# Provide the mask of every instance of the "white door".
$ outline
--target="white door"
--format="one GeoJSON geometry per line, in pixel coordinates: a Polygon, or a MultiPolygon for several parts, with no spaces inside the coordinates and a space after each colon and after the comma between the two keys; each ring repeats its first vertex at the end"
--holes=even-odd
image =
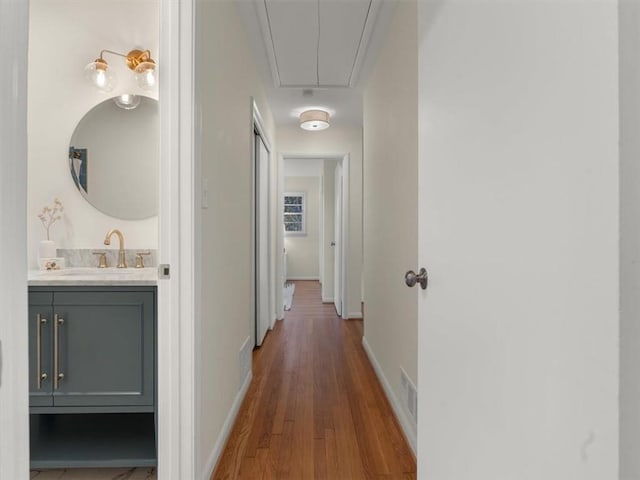
{"type": "Polygon", "coordinates": [[[342,210],[342,184],[343,180],[342,171],[342,167],[339,163],[336,167],[334,179],[335,183],[335,199],[334,206],[335,210],[334,217],[334,302],[338,316],[342,316],[342,210]]]}
{"type": "Polygon", "coordinates": [[[428,268],[430,279],[427,291],[419,290],[419,349],[418,469],[420,480],[601,480],[618,478],[618,158],[617,2],[580,2],[559,0],[552,3],[532,1],[496,2],[419,2],[419,265],[428,268]]]}
{"type": "Polygon", "coordinates": [[[25,480],[29,478],[28,360],[25,347],[28,343],[27,314],[27,214],[27,205],[25,192],[27,187],[27,55],[28,33],[28,6],[26,2],[0,1],[0,60],[6,73],[0,76],[0,224],[3,233],[0,237],[0,304],[4,310],[0,320],[0,480],[25,480]]]}
{"type": "Polygon", "coordinates": [[[255,328],[256,334],[256,345],[261,346],[270,323],[269,314],[270,285],[269,258],[269,240],[270,236],[269,225],[269,154],[261,136],[255,134],[255,172],[256,190],[255,199],[256,235],[255,242],[256,274],[255,278],[256,310],[255,328]]]}

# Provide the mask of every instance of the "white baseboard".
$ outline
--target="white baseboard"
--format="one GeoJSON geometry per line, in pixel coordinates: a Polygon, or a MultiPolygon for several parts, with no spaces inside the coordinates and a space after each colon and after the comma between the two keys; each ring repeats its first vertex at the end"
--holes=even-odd
{"type": "Polygon", "coordinates": [[[297,277],[289,277],[288,276],[287,281],[319,281],[319,277],[315,276],[306,277],[304,276],[299,276],[297,277]]]}
{"type": "Polygon", "coordinates": [[[364,335],[362,341],[363,346],[389,401],[396,416],[400,424],[404,434],[414,455],[417,455],[417,433],[414,427],[407,417],[407,415],[396,397],[373,352],[364,335]]]}
{"type": "Polygon", "coordinates": [[[362,312],[352,312],[348,314],[348,319],[362,319],[363,317],[363,316],[362,312]]]}
{"type": "Polygon", "coordinates": [[[215,468],[230,434],[240,408],[248,390],[252,379],[252,372],[249,371],[242,385],[235,398],[230,411],[223,425],[221,432],[207,461],[204,473],[201,477],[202,480],[209,480],[213,474],[215,468]]]}
{"type": "Polygon", "coordinates": [[[272,315],[272,319],[270,323],[269,329],[272,331],[276,323],[277,319],[277,315],[275,313],[272,315]]]}
{"type": "Polygon", "coordinates": [[[335,303],[335,299],[332,297],[323,297],[322,299],[322,303],[335,303]]]}

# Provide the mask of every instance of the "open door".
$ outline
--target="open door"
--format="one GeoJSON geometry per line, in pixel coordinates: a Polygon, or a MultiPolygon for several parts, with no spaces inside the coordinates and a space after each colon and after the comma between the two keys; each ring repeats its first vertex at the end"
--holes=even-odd
{"type": "Polygon", "coordinates": [[[4,310],[0,323],[0,479],[20,480],[29,478],[29,428],[28,391],[29,369],[26,348],[28,344],[27,305],[27,195],[27,70],[28,20],[29,7],[27,2],[0,1],[0,60],[7,74],[0,76],[0,108],[2,112],[0,119],[0,222],[4,234],[0,236],[0,262],[2,269],[0,276],[0,303],[4,310]]]}
{"type": "Polygon", "coordinates": [[[410,268],[426,267],[430,278],[427,290],[419,289],[419,352],[418,469],[420,479],[455,480],[502,479],[597,480],[618,478],[618,239],[618,91],[617,2],[558,2],[418,2],[419,110],[419,264],[410,268]]]}
{"type": "Polygon", "coordinates": [[[255,346],[261,346],[270,324],[270,310],[269,306],[270,294],[270,270],[269,248],[270,238],[269,211],[269,153],[261,135],[256,132],[255,137],[255,246],[255,303],[256,307],[255,326],[255,346]]]}
{"type": "Polygon", "coordinates": [[[334,176],[335,186],[334,190],[335,194],[334,233],[334,303],[338,316],[342,316],[342,300],[342,282],[343,278],[342,274],[343,256],[342,228],[343,196],[342,187],[343,183],[342,166],[339,162],[336,167],[334,176]]]}

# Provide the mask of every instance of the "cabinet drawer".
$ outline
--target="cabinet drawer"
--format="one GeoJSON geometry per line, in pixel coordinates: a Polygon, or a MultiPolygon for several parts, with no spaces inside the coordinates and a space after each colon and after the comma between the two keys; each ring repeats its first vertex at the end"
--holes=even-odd
{"type": "Polygon", "coordinates": [[[28,295],[29,305],[39,305],[37,306],[46,305],[51,306],[53,301],[53,292],[33,291],[30,290],[28,295]]]}

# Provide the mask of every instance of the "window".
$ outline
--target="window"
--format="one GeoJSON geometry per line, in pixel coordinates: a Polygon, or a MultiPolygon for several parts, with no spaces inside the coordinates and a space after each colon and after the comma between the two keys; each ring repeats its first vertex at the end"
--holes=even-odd
{"type": "Polygon", "coordinates": [[[305,220],[305,193],[285,193],[284,200],[284,219],[285,235],[306,235],[305,220]]]}

